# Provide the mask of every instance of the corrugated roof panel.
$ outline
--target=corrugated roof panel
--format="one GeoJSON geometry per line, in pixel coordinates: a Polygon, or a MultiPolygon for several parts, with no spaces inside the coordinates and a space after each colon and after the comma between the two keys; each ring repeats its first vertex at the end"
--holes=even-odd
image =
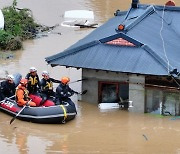
{"type": "Polygon", "coordinates": [[[148,44],[152,49],[156,51],[156,53],[166,60],[167,61],[168,60],[172,66],[177,68],[180,70],[179,60],[180,54],[179,49],[180,51],[180,44],[179,42],[180,38],[178,34],[171,28],[171,26],[166,23],[163,24],[163,28],[162,25],[162,21],[160,17],[156,14],[152,14],[147,18],[145,19],[132,30],[127,33],[130,36],[139,41],[145,43],[143,44],[148,44]],[[163,45],[163,40],[164,42],[164,48],[163,45]],[[162,35],[162,39],[161,37],[162,35]]]}
{"type": "Polygon", "coordinates": [[[168,68],[176,68],[180,71],[180,42],[179,44],[180,36],[180,31],[177,25],[180,25],[180,21],[179,17],[180,13],[180,8],[173,7],[166,7],[166,10],[161,6],[139,5],[138,9],[132,9],[126,14],[118,15],[110,20],[102,26],[93,31],[93,32],[66,50],[66,52],[55,55],[49,58],[47,58],[47,62],[51,64],[84,68],[96,69],[113,71],[122,72],[137,73],[141,74],[164,75],[168,75],[168,68]],[[118,46],[105,44],[103,44],[107,42],[117,38],[122,38],[136,45],[135,47],[118,46]],[[117,29],[118,25],[124,23],[125,27],[128,26],[125,31],[118,31],[117,29]],[[164,16],[163,15],[163,10],[165,11],[164,16]],[[170,13],[166,12],[170,11],[170,13]],[[168,67],[168,63],[170,64],[168,67]]]}
{"type": "Polygon", "coordinates": [[[58,60],[53,61],[53,64],[57,64],[65,66],[69,66],[93,69],[101,70],[105,70],[122,72],[126,72],[144,74],[151,74],[156,73],[159,75],[164,75],[167,73],[166,72],[162,66],[157,63],[159,62],[150,63],[153,61],[153,57],[150,55],[144,50],[140,48],[129,47],[125,47],[119,48],[115,46],[111,47],[107,45],[100,44],[86,49],[82,51],[84,52],[77,52],[74,54],[68,55],[67,57],[56,59],[58,60]]]}
{"type": "MultiPolygon", "coordinates": [[[[179,36],[180,34],[180,27],[179,29],[180,20],[179,13],[177,12],[167,12],[170,14],[168,14],[171,18],[171,25],[175,32],[176,31],[178,34],[179,36]]],[[[166,14],[165,13],[165,15],[166,15],[166,14]]]]}

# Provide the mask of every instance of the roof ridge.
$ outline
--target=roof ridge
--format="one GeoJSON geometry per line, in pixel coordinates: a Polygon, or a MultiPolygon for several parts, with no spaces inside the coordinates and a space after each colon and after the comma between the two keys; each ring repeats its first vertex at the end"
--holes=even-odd
{"type": "Polygon", "coordinates": [[[161,5],[149,4],[143,4],[139,3],[138,6],[138,8],[144,8],[149,6],[152,5],[158,10],[163,10],[165,7],[165,10],[172,11],[180,11],[180,6],[170,6],[163,4],[165,5],[161,5]]]}
{"type": "Polygon", "coordinates": [[[163,10],[165,7],[165,10],[172,11],[180,11],[180,7],[178,6],[171,6],[163,5],[165,6],[159,5],[154,5],[154,7],[158,10],[163,10]]]}
{"type": "Polygon", "coordinates": [[[81,50],[88,48],[97,44],[99,44],[99,41],[95,40],[96,41],[92,41],[87,43],[80,46],[69,49],[67,49],[60,53],[53,55],[54,56],[45,57],[45,61],[48,61],[48,63],[51,61],[53,61],[57,59],[62,58],[73,53],[75,53],[81,50]]]}
{"type": "MultiPolygon", "coordinates": [[[[145,12],[132,22],[128,25],[126,26],[125,26],[124,30],[127,31],[131,29],[140,22],[146,17],[150,14],[155,12],[154,6],[153,5],[149,5],[151,6],[148,6],[145,12]]],[[[126,20],[130,12],[133,8],[131,8],[128,12],[126,18],[125,16],[125,20],[126,20]]]]}
{"type": "MultiPolygon", "coordinates": [[[[156,9],[162,11],[162,10],[175,11],[180,11],[180,7],[165,6],[155,5],[150,5],[140,4],[140,7],[147,7],[145,12],[140,16],[132,22],[129,25],[125,26],[124,31],[126,32],[133,28],[135,26],[140,22],[146,17],[150,14],[155,12],[161,19],[163,19],[166,24],[175,32],[175,30],[171,25],[170,27],[170,23],[157,12],[156,9]]],[[[126,21],[128,17],[128,16],[133,8],[130,8],[126,15],[125,20],[126,21]]],[[[177,32],[176,34],[180,37],[180,34],[179,36],[177,32]]]]}

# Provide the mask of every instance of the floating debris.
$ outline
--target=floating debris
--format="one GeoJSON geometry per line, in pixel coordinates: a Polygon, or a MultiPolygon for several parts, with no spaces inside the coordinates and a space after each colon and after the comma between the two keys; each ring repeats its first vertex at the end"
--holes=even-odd
{"type": "Polygon", "coordinates": [[[146,137],[147,136],[143,134],[143,136],[147,142],[148,138],[146,137]]]}
{"type": "Polygon", "coordinates": [[[13,127],[13,129],[16,129],[18,127],[13,127]]]}
{"type": "Polygon", "coordinates": [[[14,57],[15,56],[11,53],[7,53],[1,52],[0,55],[0,59],[8,60],[9,59],[13,59],[14,57]]]}

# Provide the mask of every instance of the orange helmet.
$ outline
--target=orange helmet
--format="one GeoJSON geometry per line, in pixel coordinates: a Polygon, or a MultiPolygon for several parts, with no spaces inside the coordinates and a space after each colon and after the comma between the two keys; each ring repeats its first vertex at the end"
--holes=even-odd
{"type": "Polygon", "coordinates": [[[61,81],[63,84],[67,84],[70,80],[70,78],[68,77],[63,77],[62,76],[61,81]]]}
{"type": "Polygon", "coordinates": [[[28,81],[27,79],[21,79],[20,82],[20,84],[24,86],[27,85],[28,81]]]}

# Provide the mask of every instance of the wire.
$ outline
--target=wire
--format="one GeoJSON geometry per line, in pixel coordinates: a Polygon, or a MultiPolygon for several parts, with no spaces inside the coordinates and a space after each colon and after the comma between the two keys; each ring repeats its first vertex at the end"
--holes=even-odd
{"type": "Polygon", "coordinates": [[[169,67],[170,65],[166,52],[165,45],[165,44],[162,34],[163,29],[164,25],[164,19],[165,9],[165,5],[164,5],[162,14],[162,18],[161,23],[162,21],[160,32],[160,36],[162,41],[164,54],[167,61],[168,75],[170,71],[169,67]]]}
{"type": "MultiPolygon", "coordinates": [[[[165,8],[165,4],[163,8],[162,19],[162,25],[160,30],[160,34],[163,44],[163,48],[164,54],[166,58],[168,67],[168,74],[170,74],[170,70],[169,67],[170,65],[166,52],[164,40],[162,34],[162,32],[164,24],[164,20],[165,8]]],[[[171,75],[172,78],[176,83],[180,88],[180,83],[175,79],[173,75],[171,75]]]]}
{"type": "MultiPolygon", "coordinates": [[[[164,4],[161,20],[162,18],[161,23],[162,21],[160,32],[160,36],[162,41],[164,54],[167,61],[168,74],[170,74],[170,68],[169,70],[170,64],[170,63],[167,56],[165,47],[165,43],[163,38],[162,33],[164,25],[164,21],[165,7],[166,7],[164,4]]],[[[175,79],[173,75],[171,75],[172,78],[176,83],[180,88],[180,83],[175,79]]],[[[154,11],[155,9],[153,5],[154,11]]]]}
{"type": "Polygon", "coordinates": [[[173,75],[171,75],[172,78],[176,83],[180,88],[180,83],[175,79],[173,75]]]}

